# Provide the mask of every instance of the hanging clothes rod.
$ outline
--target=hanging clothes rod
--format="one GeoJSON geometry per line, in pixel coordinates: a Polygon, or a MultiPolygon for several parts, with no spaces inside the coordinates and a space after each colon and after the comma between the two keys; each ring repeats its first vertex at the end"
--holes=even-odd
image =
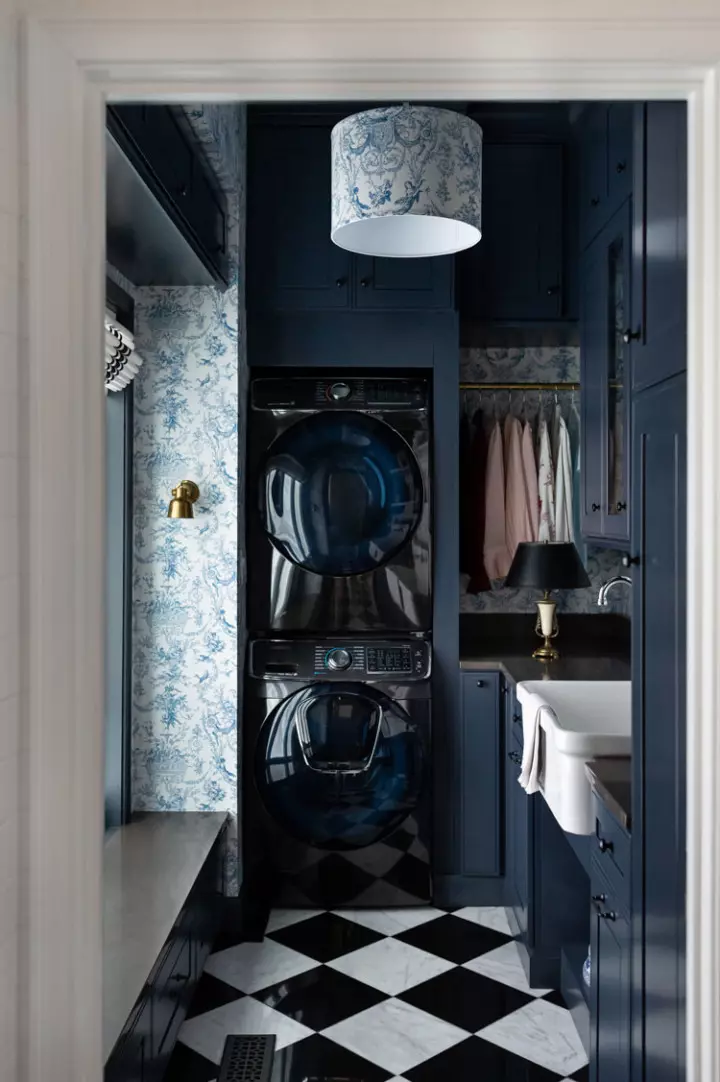
{"type": "Polygon", "coordinates": [[[579,382],[551,383],[498,383],[483,382],[479,383],[460,383],[460,390],[493,391],[499,390],[516,391],[547,391],[551,392],[564,391],[578,391],[582,388],[579,382]]]}

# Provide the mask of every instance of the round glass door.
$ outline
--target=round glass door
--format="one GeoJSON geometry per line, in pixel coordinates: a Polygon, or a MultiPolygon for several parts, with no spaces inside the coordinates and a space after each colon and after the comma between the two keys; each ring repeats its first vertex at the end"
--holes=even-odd
{"type": "Polygon", "coordinates": [[[267,810],[290,836],[318,847],[337,850],[361,848],[378,841],[398,827],[416,805],[423,779],[424,751],[420,737],[405,710],[377,690],[353,683],[327,683],[304,688],[284,700],[267,719],[258,737],[255,762],[256,783],[267,810]]]}
{"type": "Polygon", "coordinates": [[[398,433],[383,422],[361,413],[340,411],[316,414],[296,422],[276,439],[269,450],[260,478],[260,502],[265,530],[278,550],[296,565],[321,575],[344,576],[371,571],[393,557],[411,538],[419,524],[423,505],[423,485],[420,471],[410,447],[398,433]]]}

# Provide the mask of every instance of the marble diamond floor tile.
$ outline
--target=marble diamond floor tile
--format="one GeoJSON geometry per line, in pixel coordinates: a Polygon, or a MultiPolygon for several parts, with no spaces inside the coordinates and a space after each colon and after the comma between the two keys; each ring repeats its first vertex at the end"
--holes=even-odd
{"type": "Polygon", "coordinates": [[[564,1008],[537,998],[529,1004],[479,1030],[477,1036],[521,1057],[562,1076],[571,1075],[588,1064],[588,1059],[573,1022],[569,1011],[564,1008]]]}

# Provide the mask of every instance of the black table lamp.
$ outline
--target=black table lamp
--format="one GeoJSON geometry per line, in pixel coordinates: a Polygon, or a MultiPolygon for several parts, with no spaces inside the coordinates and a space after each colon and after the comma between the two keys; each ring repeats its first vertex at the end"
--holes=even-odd
{"type": "Polygon", "coordinates": [[[543,661],[557,660],[559,654],[550,641],[558,635],[558,625],[556,613],[556,603],[550,599],[548,591],[558,589],[576,589],[590,586],[590,581],[574,543],[570,542],[525,542],[519,544],[504,584],[511,588],[530,587],[543,589],[544,597],[537,602],[538,610],[535,631],[545,642],[533,652],[533,658],[543,661]]]}

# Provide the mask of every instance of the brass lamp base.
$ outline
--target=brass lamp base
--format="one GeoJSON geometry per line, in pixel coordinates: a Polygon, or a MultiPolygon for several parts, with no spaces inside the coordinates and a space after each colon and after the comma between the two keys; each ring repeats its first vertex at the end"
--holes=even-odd
{"type": "Polygon", "coordinates": [[[556,610],[556,603],[550,599],[549,592],[545,591],[543,598],[537,602],[538,610],[535,631],[545,641],[532,654],[533,659],[545,662],[558,660],[560,655],[556,648],[551,644],[551,639],[556,638],[559,632],[556,610]]]}

